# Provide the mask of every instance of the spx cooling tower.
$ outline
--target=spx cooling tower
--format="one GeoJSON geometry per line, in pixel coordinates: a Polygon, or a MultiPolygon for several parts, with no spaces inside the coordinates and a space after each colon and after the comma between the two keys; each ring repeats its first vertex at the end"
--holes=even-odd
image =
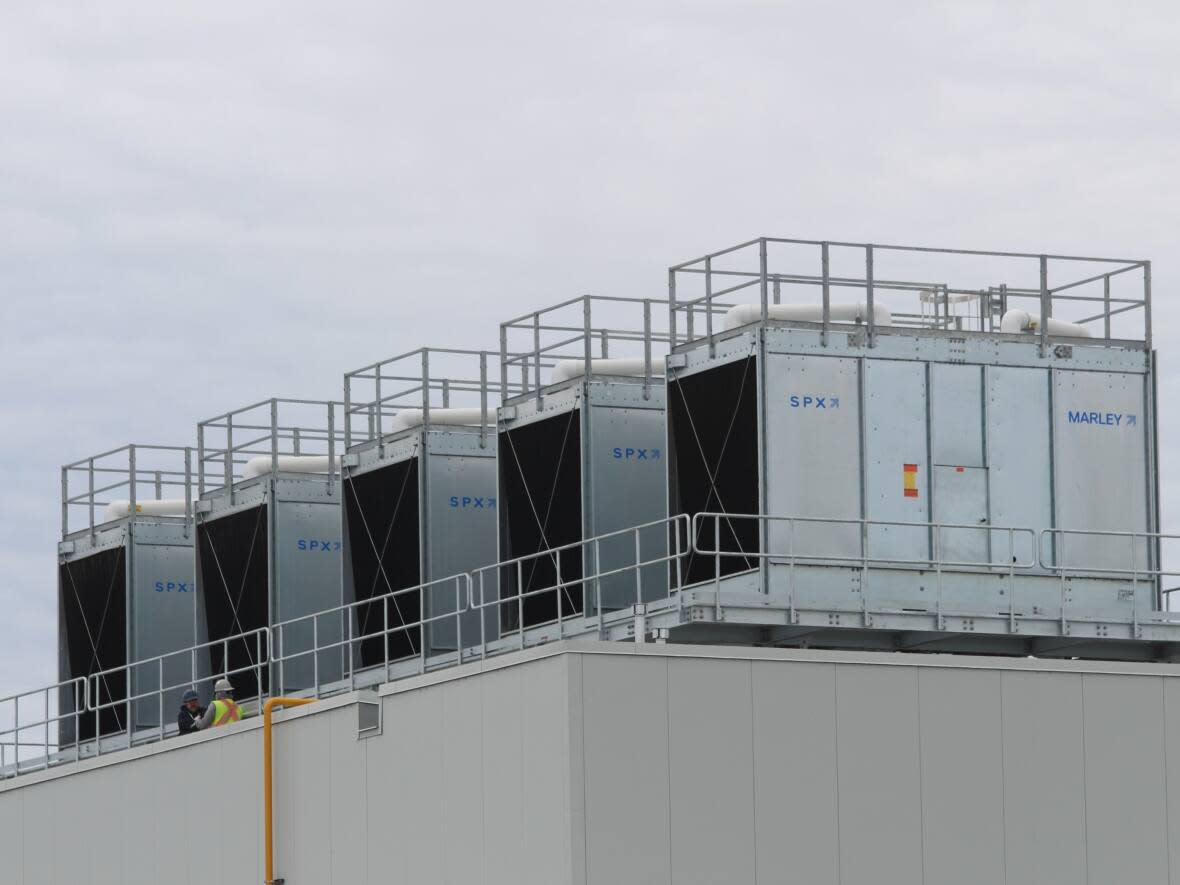
{"type": "Polygon", "coordinates": [[[498,636],[494,607],[486,607],[484,616],[470,608],[465,573],[496,562],[497,512],[495,415],[500,399],[500,384],[489,380],[489,353],[442,348],[423,348],[350,372],[345,377],[346,447],[344,471],[344,569],[346,593],[356,603],[353,630],[356,665],[366,667],[411,656],[442,654],[498,636]]]}
{"type": "Polygon", "coordinates": [[[725,575],[761,569],[770,593],[790,594],[793,623],[808,608],[831,624],[881,626],[889,617],[869,611],[932,612],[935,629],[1020,631],[1021,620],[1078,618],[1132,624],[1126,638],[1135,638],[1138,615],[1159,608],[1156,473],[1154,362],[1150,344],[1149,266],[1140,262],[762,239],[671,268],[673,351],[668,360],[670,508],[673,513],[710,514],[695,521],[695,554],[684,577],[690,583],[714,578],[718,560],[725,575]]]}
{"type": "MultiPolygon", "coordinates": [[[[499,415],[499,491],[501,628],[510,631],[579,614],[589,616],[638,603],[635,576],[608,573],[640,560],[650,562],[667,550],[666,526],[653,526],[642,534],[640,554],[632,533],[589,542],[594,537],[664,519],[666,515],[664,354],[667,302],[585,295],[501,324],[502,385],[519,376],[523,391],[507,400],[499,415]]],[[[663,564],[647,567],[649,592],[667,592],[663,564]]]]}
{"type": "MultiPolygon", "coordinates": [[[[165,721],[175,713],[180,696],[207,667],[203,653],[190,651],[196,643],[197,587],[194,574],[192,508],[194,497],[191,448],[127,445],[62,467],[62,540],[58,545],[59,672],[61,681],[88,679],[89,713],[62,722],[63,743],[92,740],[95,736],[160,727],[162,707],[165,721]]],[[[83,712],[72,691],[62,698],[62,711],[83,712]]]]}
{"type": "MultiPolygon", "coordinates": [[[[202,635],[212,642],[266,628],[280,622],[342,605],[339,455],[342,443],[340,403],[293,399],[270,399],[203,421],[198,426],[199,499],[196,508],[197,568],[203,603],[200,613],[202,635]]],[[[343,671],[343,651],[338,645],[323,653],[283,661],[281,689],[291,691],[339,679],[343,671]]],[[[238,698],[255,696],[259,689],[251,669],[259,663],[257,643],[239,639],[223,647],[212,644],[210,651],[214,672],[232,672],[238,698]]],[[[305,638],[297,627],[283,633],[283,640],[310,646],[312,627],[308,623],[305,638]]],[[[317,637],[320,648],[340,639],[340,630],[324,624],[324,634],[317,637]]],[[[282,656],[286,650],[276,646],[269,657],[282,656]]]]}

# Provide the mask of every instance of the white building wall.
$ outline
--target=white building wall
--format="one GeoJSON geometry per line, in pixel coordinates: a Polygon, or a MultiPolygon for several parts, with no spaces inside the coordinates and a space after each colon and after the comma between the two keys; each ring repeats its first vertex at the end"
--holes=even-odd
{"type": "MultiPolygon", "coordinates": [[[[356,705],[343,697],[282,714],[275,735],[277,872],[291,885],[471,883],[613,885],[636,883],[1012,883],[1180,883],[1180,761],[1171,747],[1180,735],[1180,667],[885,654],[572,643],[552,646],[383,688],[383,734],[358,741],[356,705]]],[[[7,883],[258,883],[262,881],[261,728],[248,722],[214,735],[180,739],[0,784],[0,881],[7,883]]]]}

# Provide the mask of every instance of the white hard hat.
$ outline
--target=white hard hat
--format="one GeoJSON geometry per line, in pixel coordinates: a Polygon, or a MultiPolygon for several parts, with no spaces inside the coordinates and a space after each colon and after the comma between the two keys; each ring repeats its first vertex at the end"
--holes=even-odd
{"type": "Polygon", "coordinates": [[[234,690],[232,685],[228,679],[222,678],[216,681],[214,688],[214,693],[232,693],[234,690]]]}

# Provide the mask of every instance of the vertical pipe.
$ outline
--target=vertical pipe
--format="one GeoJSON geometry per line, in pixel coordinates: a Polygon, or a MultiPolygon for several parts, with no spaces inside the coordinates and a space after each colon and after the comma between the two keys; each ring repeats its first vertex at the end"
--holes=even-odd
{"type": "Polygon", "coordinates": [[[430,381],[429,348],[423,348],[421,353],[422,419],[422,427],[424,431],[429,431],[430,427],[430,381]]]}
{"type": "Polygon", "coordinates": [[[821,345],[827,347],[830,325],[830,267],[829,246],[828,242],[822,242],[821,247],[822,287],[822,316],[821,345]]]}
{"type": "Polygon", "coordinates": [[[1143,262],[1144,274],[1144,308],[1145,312],[1144,329],[1144,340],[1146,349],[1151,352],[1152,346],[1152,316],[1151,293],[1152,278],[1150,261],[1143,262]]]}
{"type": "Polygon", "coordinates": [[[63,540],[68,533],[69,492],[68,483],[68,467],[61,467],[61,533],[63,540]]]}
{"type": "Polygon", "coordinates": [[[444,377],[441,382],[442,388],[442,408],[446,409],[450,407],[450,379],[444,377]]]}
{"type": "Polygon", "coordinates": [[[270,439],[271,461],[271,474],[277,473],[278,441],[278,400],[273,397],[270,401],[270,439]]]}
{"type": "Polygon", "coordinates": [[[507,336],[507,328],[505,324],[501,324],[500,329],[500,380],[501,396],[502,400],[508,398],[508,359],[507,336]]]}
{"type": "MultiPolygon", "coordinates": [[[[479,356],[480,370],[480,407],[481,411],[480,432],[480,448],[486,448],[487,444],[488,408],[487,351],[481,351],[479,356]]],[[[501,388],[501,399],[507,398],[506,388],[501,388]]]]}
{"type": "Polygon", "coordinates": [[[274,872],[273,827],[273,774],[272,721],[273,710],[277,708],[306,705],[315,702],[310,699],[302,699],[275,697],[267,700],[263,706],[264,733],[263,742],[264,811],[265,831],[264,837],[265,845],[265,866],[264,885],[273,885],[276,881],[274,872]]]}
{"type": "Polygon", "coordinates": [[[199,423],[197,430],[197,451],[198,457],[197,468],[198,476],[197,491],[198,497],[204,496],[205,490],[205,469],[204,446],[204,423],[199,423]]]}
{"type": "MultiPolygon", "coordinates": [[[[535,398],[539,409],[541,402],[541,385],[540,380],[541,360],[540,327],[540,313],[533,313],[533,350],[532,357],[533,361],[534,385],[535,398]]],[[[589,372],[589,344],[587,340],[586,345],[586,372],[589,372]]],[[[584,309],[588,312],[588,307],[584,309]]]]}
{"type": "Polygon", "coordinates": [[[94,499],[95,491],[94,458],[92,457],[88,459],[88,498],[89,520],[89,529],[93,541],[95,528],[94,513],[95,503],[94,499]]]}
{"type": "Polygon", "coordinates": [[[669,268],[668,275],[668,293],[669,315],[669,331],[670,349],[674,349],[677,343],[676,304],[676,288],[675,271],[669,268]]]}
{"type": "Polygon", "coordinates": [[[297,426],[292,429],[292,454],[297,456],[301,454],[301,429],[297,426]]]}
{"type": "Polygon", "coordinates": [[[351,398],[351,385],[352,375],[347,373],[344,377],[343,393],[344,415],[344,444],[346,450],[350,449],[352,444],[351,437],[351,421],[352,417],[351,398]]]}
{"type": "Polygon", "coordinates": [[[1039,259],[1040,275],[1040,302],[1041,314],[1039,332],[1039,348],[1041,357],[1046,356],[1048,345],[1048,321],[1052,314],[1052,305],[1048,285],[1048,257],[1042,254],[1039,259]]]}
{"type": "Polygon", "coordinates": [[[605,359],[609,357],[609,334],[608,329],[604,328],[599,331],[600,347],[600,354],[601,358],[605,359]]]}
{"type": "Polygon", "coordinates": [[[1111,336],[1111,277],[1108,275],[1103,278],[1104,326],[1104,338],[1109,340],[1111,336]]]}
{"type": "Polygon", "coordinates": [[[866,254],[866,310],[868,315],[867,320],[867,343],[869,348],[875,347],[876,331],[875,310],[874,273],[874,247],[870,244],[865,246],[866,254]]]}
{"type": "Polygon", "coordinates": [[[234,494],[232,474],[233,466],[233,418],[232,413],[226,414],[226,446],[224,450],[223,465],[224,481],[224,485],[229,488],[231,506],[234,502],[234,494]]]}
{"type": "Polygon", "coordinates": [[[132,443],[128,448],[129,482],[129,511],[131,516],[134,517],[137,511],[137,471],[136,446],[132,443]]]}
{"type": "Polygon", "coordinates": [[[383,410],[381,376],[381,364],[377,363],[374,373],[374,393],[375,401],[371,412],[370,429],[370,439],[375,435],[378,442],[378,454],[379,460],[383,459],[385,450],[384,441],[384,433],[382,423],[383,410]]]}
{"type": "Polygon", "coordinates": [[[162,500],[162,473],[158,469],[154,474],[154,488],[156,500],[162,500]]]}
{"type": "MultiPolygon", "coordinates": [[[[591,345],[592,327],[592,315],[591,296],[583,295],[582,303],[583,325],[583,357],[584,361],[583,384],[587,390],[592,374],[592,349],[591,345]]],[[[539,359],[539,344],[538,346],[538,361],[539,359]]]]}
{"type": "Polygon", "coordinates": [[[336,462],[336,451],[335,414],[334,403],[330,401],[327,403],[328,447],[328,486],[327,491],[329,498],[334,495],[335,478],[337,469],[336,462]]]}
{"type": "Polygon", "coordinates": [[[768,278],[767,271],[768,267],[767,244],[766,238],[759,239],[759,263],[760,285],[760,317],[761,321],[765,322],[768,315],[768,278]]]}
{"type": "Polygon", "coordinates": [[[777,305],[781,303],[781,278],[776,274],[773,279],[773,303],[777,305]]]}
{"type": "Polygon", "coordinates": [[[185,510],[184,537],[189,538],[194,518],[192,492],[192,448],[187,445],[184,449],[184,459],[185,481],[184,487],[185,499],[185,510]]]}
{"type": "Polygon", "coordinates": [[[651,311],[651,301],[646,299],[643,303],[644,325],[644,354],[645,370],[643,395],[645,400],[649,400],[651,396],[652,370],[651,311]]]}
{"type": "MultiPolygon", "coordinates": [[[[712,306],[712,257],[708,255],[705,259],[705,317],[706,335],[708,340],[710,357],[715,356],[715,343],[713,335],[712,306]]],[[[766,318],[765,306],[762,315],[762,320],[766,318]]]]}

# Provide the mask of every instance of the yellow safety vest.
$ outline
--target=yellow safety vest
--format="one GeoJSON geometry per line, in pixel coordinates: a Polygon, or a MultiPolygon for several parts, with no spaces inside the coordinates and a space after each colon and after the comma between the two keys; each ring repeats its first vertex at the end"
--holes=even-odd
{"type": "Polygon", "coordinates": [[[219,726],[239,721],[242,718],[241,709],[238,704],[232,700],[219,700],[213,700],[214,711],[213,726],[219,726]]]}

